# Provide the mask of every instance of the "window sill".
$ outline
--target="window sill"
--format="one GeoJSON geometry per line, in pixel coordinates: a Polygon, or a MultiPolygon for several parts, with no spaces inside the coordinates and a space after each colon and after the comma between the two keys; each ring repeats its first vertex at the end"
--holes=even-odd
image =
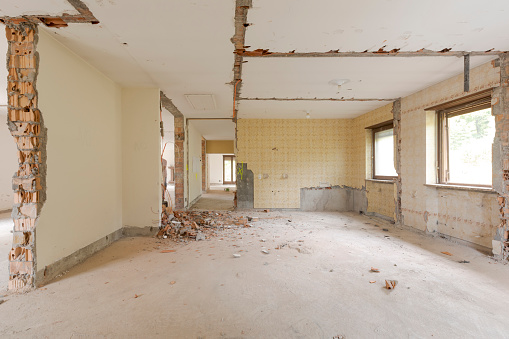
{"type": "Polygon", "coordinates": [[[395,180],[383,179],[364,179],[367,181],[379,183],[390,184],[394,184],[395,182],[395,180]]]}
{"type": "Polygon", "coordinates": [[[498,193],[492,188],[472,186],[449,185],[445,184],[424,184],[425,186],[432,187],[438,189],[450,189],[455,190],[470,191],[495,194],[498,193]]]}

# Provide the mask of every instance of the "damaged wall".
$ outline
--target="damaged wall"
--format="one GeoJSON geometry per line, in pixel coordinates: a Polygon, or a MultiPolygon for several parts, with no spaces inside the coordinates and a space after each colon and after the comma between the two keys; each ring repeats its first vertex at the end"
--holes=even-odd
{"type": "Polygon", "coordinates": [[[426,134],[432,133],[434,126],[428,122],[434,112],[425,112],[426,108],[430,107],[500,85],[500,68],[491,63],[487,63],[470,70],[470,92],[463,93],[463,75],[459,75],[416,93],[401,100],[401,136],[402,140],[401,163],[402,191],[402,211],[404,224],[425,231],[438,232],[490,248],[495,229],[499,222],[499,214],[496,194],[487,192],[480,192],[473,190],[457,190],[424,185],[436,182],[434,156],[429,154],[434,149],[429,147],[435,139],[426,134]]]}
{"type": "Polygon", "coordinates": [[[159,88],[123,88],[122,94],[122,170],[123,190],[122,194],[123,218],[122,222],[124,227],[158,227],[162,200],[161,190],[162,178],[161,158],[160,113],[160,99],[159,88]]]}
{"type": "Polygon", "coordinates": [[[38,223],[36,236],[37,246],[37,269],[41,271],[48,265],[121,228],[122,199],[121,158],[121,124],[120,87],[57,41],[41,29],[39,36],[40,67],[37,82],[39,97],[39,106],[44,115],[44,123],[48,130],[47,153],[47,198],[38,223]]]}

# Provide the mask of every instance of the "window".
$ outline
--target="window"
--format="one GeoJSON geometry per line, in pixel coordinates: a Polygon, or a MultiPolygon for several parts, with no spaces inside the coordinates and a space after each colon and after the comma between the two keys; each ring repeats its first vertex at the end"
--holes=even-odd
{"type": "Polygon", "coordinates": [[[392,179],[398,176],[397,175],[394,165],[394,140],[393,125],[391,121],[379,127],[372,128],[373,138],[373,179],[392,179]]]}
{"type": "Polygon", "coordinates": [[[468,102],[455,105],[449,104],[442,109],[438,111],[438,178],[440,184],[445,184],[492,187],[492,145],[495,133],[495,120],[491,113],[491,97],[487,96],[468,102]]]}

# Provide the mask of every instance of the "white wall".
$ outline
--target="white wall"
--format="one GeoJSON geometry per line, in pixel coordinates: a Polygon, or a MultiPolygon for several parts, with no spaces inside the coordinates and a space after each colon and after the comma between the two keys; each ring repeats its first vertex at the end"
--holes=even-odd
{"type": "Polygon", "coordinates": [[[194,127],[191,120],[188,127],[187,139],[188,147],[188,154],[189,158],[187,171],[189,179],[189,196],[188,203],[192,203],[195,199],[201,196],[202,190],[202,175],[201,148],[202,136],[200,132],[194,127]],[[193,165],[194,161],[198,161],[196,166],[193,165]]]}
{"type": "Polygon", "coordinates": [[[162,168],[160,159],[161,151],[159,89],[155,88],[123,88],[122,93],[122,139],[123,147],[122,151],[123,203],[123,225],[136,227],[159,226],[161,203],[162,168]]]}
{"type": "Polygon", "coordinates": [[[37,86],[39,97],[39,104],[45,124],[48,130],[47,153],[47,199],[42,209],[36,233],[38,270],[84,247],[122,227],[121,106],[121,89],[113,82],[40,29],[38,49],[40,54],[40,64],[37,86]]]}
{"type": "Polygon", "coordinates": [[[221,154],[209,154],[207,155],[208,159],[209,179],[210,184],[221,184],[223,181],[223,155],[221,154]]]}
{"type": "Polygon", "coordinates": [[[4,107],[0,107],[0,164],[0,211],[12,209],[13,201],[12,179],[13,175],[18,169],[17,149],[13,138],[5,122],[7,121],[7,109],[4,107]]]}

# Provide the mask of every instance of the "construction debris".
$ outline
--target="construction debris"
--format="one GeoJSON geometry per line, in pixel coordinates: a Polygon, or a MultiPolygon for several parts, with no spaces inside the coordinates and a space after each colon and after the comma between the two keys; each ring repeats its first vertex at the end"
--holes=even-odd
{"type": "Polygon", "coordinates": [[[369,271],[379,273],[380,272],[379,269],[371,267],[371,270],[369,271]]]}
{"type": "Polygon", "coordinates": [[[195,241],[205,240],[218,235],[221,230],[230,229],[252,227],[248,223],[248,217],[237,217],[231,214],[227,211],[216,212],[212,211],[175,211],[172,213],[169,211],[163,213],[160,229],[157,235],[158,238],[169,238],[174,241],[180,241],[197,240],[195,241]]]}
{"type": "Polygon", "coordinates": [[[386,289],[390,290],[395,288],[398,282],[395,280],[385,280],[386,288],[386,289]]]}

